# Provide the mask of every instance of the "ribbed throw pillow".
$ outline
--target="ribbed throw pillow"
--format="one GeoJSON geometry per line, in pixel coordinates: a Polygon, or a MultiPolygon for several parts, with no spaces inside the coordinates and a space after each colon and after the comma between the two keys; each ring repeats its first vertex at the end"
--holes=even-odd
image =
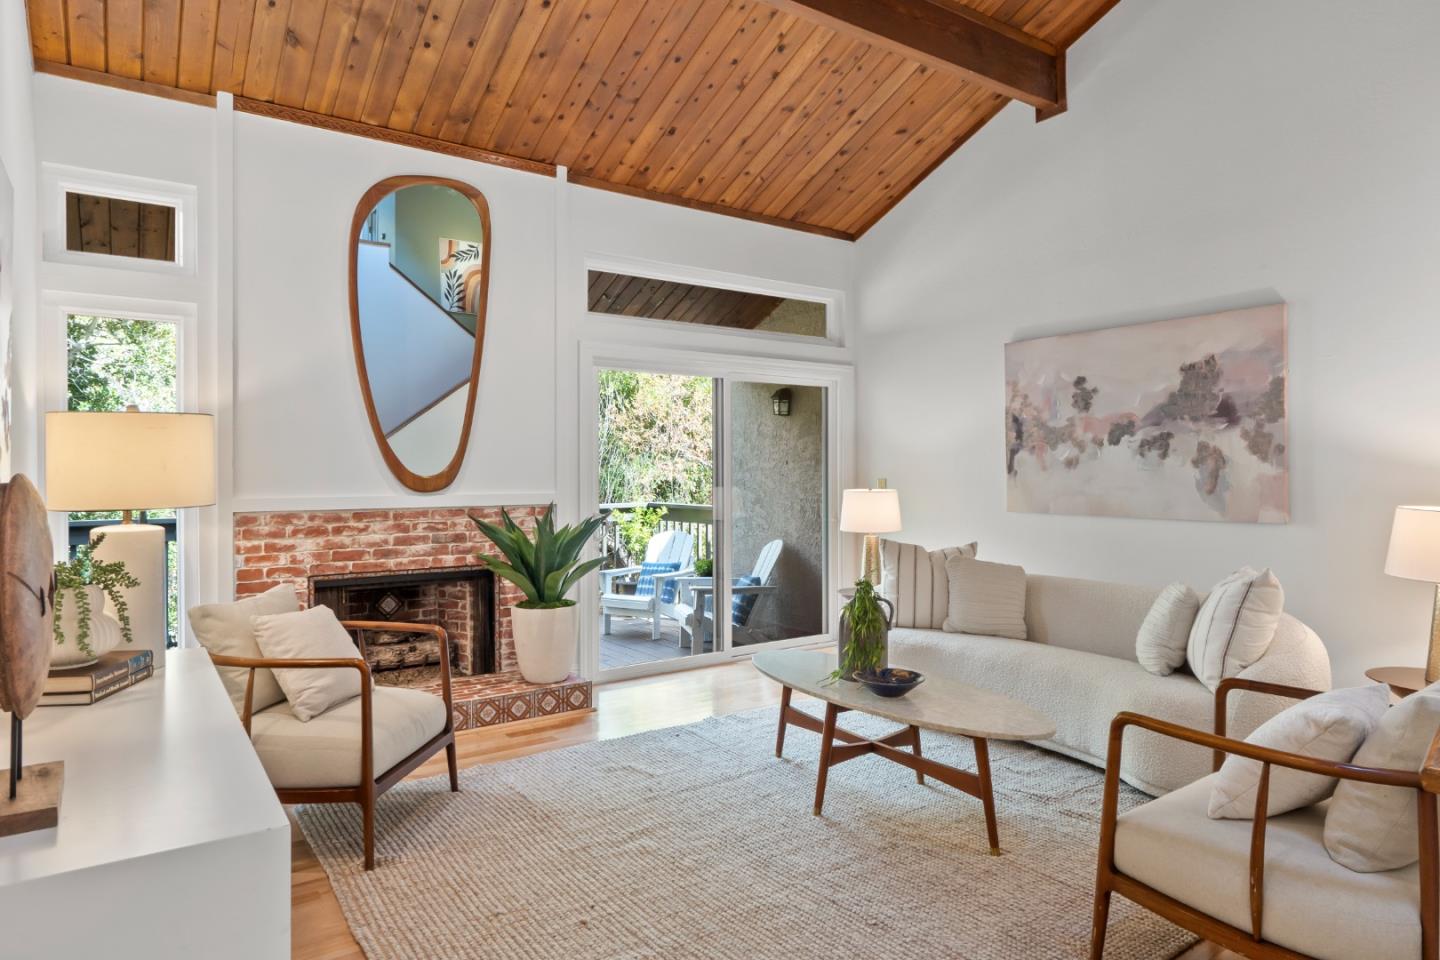
{"type": "MultiPolygon", "coordinates": [[[[1401,868],[1418,861],[1419,839],[1415,791],[1408,789],[1345,780],[1339,783],[1326,815],[1323,840],[1331,859],[1356,872],[1378,872],[1401,868]]],[[[1361,766],[1416,771],[1422,767],[1432,740],[1440,726],[1440,684],[1434,684],[1408,697],[1387,711],[1376,729],[1365,741],[1351,762],[1361,766]]]]}
{"type": "MultiPolygon", "coordinates": [[[[255,641],[253,617],[294,612],[301,610],[294,587],[286,583],[258,595],[234,602],[202,605],[191,608],[187,615],[197,640],[209,653],[233,657],[260,658],[262,654],[255,641]]],[[[252,699],[252,712],[258,712],[286,698],[271,669],[256,669],[252,699]]],[[[217,671],[237,713],[242,713],[249,671],[243,668],[218,667],[217,671]]]]}
{"type": "Polygon", "coordinates": [[[1168,675],[1185,663],[1189,638],[1201,601],[1197,593],[1185,583],[1171,583],[1159,594],[1137,633],[1136,652],[1137,660],[1147,671],[1160,676],[1168,675]]]}
{"type": "Polygon", "coordinates": [[[1025,605],[1026,577],[1024,569],[1019,566],[983,562],[966,556],[952,556],[946,562],[949,595],[948,614],[942,625],[944,631],[1026,640],[1025,605]]]}
{"type": "Polygon", "coordinates": [[[1258,572],[1248,567],[1244,567],[1219,582],[1200,606],[1188,640],[1187,658],[1193,674],[1213,692],[1223,679],[1234,676],[1263,656],[1272,641],[1283,610],[1284,594],[1278,581],[1269,569],[1258,572]]]}
{"type": "MultiPolygon", "coordinates": [[[[1389,704],[1389,688],[1381,683],[1335,690],[1300,701],[1271,718],[1254,731],[1244,742],[1309,757],[1343,763],[1349,762],[1379,724],[1389,704]]],[[[1259,761],[1232,755],[1226,758],[1212,785],[1207,815],[1217,819],[1253,819],[1262,766],[1259,761]]],[[[1275,816],[1322,801],[1336,789],[1336,779],[1272,764],[1266,815],[1275,816]]]]}
{"type": "Polygon", "coordinates": [[[940,629],[947,615],[949,598],[948,579],[945,564],[951,556],[976,557],[977,545],[974,541],[964,546],[943,548],[931,551],[917,545],[890,540],[881,540],[882,576],[880,594],[895,605],[895,627],[940,629]]]}

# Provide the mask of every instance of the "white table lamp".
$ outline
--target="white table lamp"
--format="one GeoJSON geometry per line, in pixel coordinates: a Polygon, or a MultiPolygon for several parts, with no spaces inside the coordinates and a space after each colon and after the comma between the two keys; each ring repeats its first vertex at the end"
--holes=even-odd
{"type": "Polygon", "coordinates": [[[1432,622],[1431,635],[1425,675],[1426,684],[1440,680],[1440,506],[1399,506],[1395,511],[1384,572],[1392,576],[1436,584],[1436,604],[1432,622]]]}
{"type": "Polygon", "coordinates": [[[865,488],[847,489],[843,491],[840,520],[840,532],[864,534],[863,577],[878,585],[880,580],[880,563],[878,541],[878,534],[898,532],[902,527],[898,491],[887,488],[882,478],[877,488],[865,488]]]}
{"type": "Polygon", "coordinates": [[[52,412],[46,414],[46,501],[49,511],[123,511],[123,522],[94,529],[92,538],[103,534],[106,540],[94,551],[99,559],[124,562],[128,571],[140,581],[139,586],[125,591],[136,646],[152,649],[156,670],[164,666],[167,635],[165,528],[157,525],[133,522],[133,512],[212,505],[215,501],[214,417],[206,414],[142,413],[132,409],[126,412],[52,412]]]}

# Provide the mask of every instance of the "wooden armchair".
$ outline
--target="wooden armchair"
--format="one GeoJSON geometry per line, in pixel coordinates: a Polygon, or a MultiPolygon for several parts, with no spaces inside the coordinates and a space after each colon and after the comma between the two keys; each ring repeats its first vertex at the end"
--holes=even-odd
{"type": "Polygon", "coordinates": [[[1214,734],[1127,712],[1118,714],[1111,724],[1104,791],[1091,946],[1091,960],[1102,959],[1111,897],[1115,892],[1205,939],[1253,960],[1309,960],[1316,955],[1440,960],[1440,848],[1437,844],[1437,796],[1440,792],[1440,733],[1432,740],[1423,769],[1417,771],[1373,768],[1315,759],[1225,737],[1225,703],[1232,690],[1304,699],[1321,692],[1231,677],[1217,688],[1214,734]],[[1356,873],[1330,859],[1322,844],[1323,810],[1313,807],[1267,818],[1270,775],[1273,766],[1414,791],[1419,831],[1419,864],[1383,873],[1356,873]],[[1120,758],[1125,730],[1132,727],[1213,751],[1216,771],[1228,753],[1262,763],[1253,821],[1208,819],[1204,807],[1211,776],[1118,816],[1120,758]],[[1272,879],[1279,877],[1267,914],[1267,838],[1272,841],[1272,879]],[[1233,870],[1213,869],[1226,855],[1207,856],[1206,844],[1226,845],[1233,870]],[[1248,900],[1248,930],[1243,915],[1243,901],[1248,900]]]}
{"type": "Polygon", "coordinates": [[[446,751],[451,791],[458,791],[458,774],[453,722],[449,642],[446,630],[436,625],[343,620],[341,625],[357,636],[357,658],[309,659],[250,658],[210,654],[216,666],[248,669],[241,721],[250,736],[282,803],[357,803],[362,809],[365,869],[374,869],[375,799],[444,747],[446,751]],[[252,714],[256,669],[353,669],[361,674],[360,696],[302,724],[284,702],[252,714]],[[440,643],[441,698],[418,690],[372,686],[369,666],[364,657],[364,631],[380,631],[433,634],[440,643]],[[349,749],[345,741],[358,727],[358,750],[349,749]],[[382,736],[377,748],[377,728],[382,736]]]}

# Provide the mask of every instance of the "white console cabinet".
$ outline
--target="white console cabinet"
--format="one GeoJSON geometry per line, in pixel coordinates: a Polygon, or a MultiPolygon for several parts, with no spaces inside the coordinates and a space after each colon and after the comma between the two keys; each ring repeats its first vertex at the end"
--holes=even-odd
{"type": "MultiPolygon", "coordinates": [[[[224,960],[281,960],[290,954],[290,830],[285,815],[204,651],[171,650],[165,671],[96,705],[38,708],[25,723],[25,763],[64,760],[64,787],[58,828],[0,839],[0,955],[9,960],[160,960],[164,958],[224,960]]],[[[9,722],[0,724],[8,748],[9,722]]]]}

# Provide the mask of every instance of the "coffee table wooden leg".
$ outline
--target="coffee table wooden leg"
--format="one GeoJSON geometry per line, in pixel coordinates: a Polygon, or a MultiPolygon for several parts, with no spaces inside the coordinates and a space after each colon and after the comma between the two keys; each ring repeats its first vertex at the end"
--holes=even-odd
{"type": "MultiPolygon", "coordinates": [[[[922,757],[920,730],[917,726],[911,725],[909,729],[912,739],[912,752],[917,759],[922,757]]],[[[925,785],[925,777],[923,771],[917,766],[916,775],[917,784],[925,785]]]]}
{"type": "Polygon", "coordinates": [[[781,696],[778,727],[776,739],[775,754],[777,758],[782,758],[788,720],[792,691],[790,687],[783,687],[781,696]]]}
{"type": "Polygon", "coordinates": [[[992,787],[988,754],[988,742],[982,738],[975,738],[973,742],[980,788],[980,797],[982,801],[992,855],[1000,856],[1001,850],[998,838],[998,829],[992,787]]]}
{"type": "Polygon", "coordinates": [[[813,814],[819,816],[822,810],[835,733],[836,722],[839,710],[834,703],[827,703],[821,734],[822,739],[813,814]]]}

